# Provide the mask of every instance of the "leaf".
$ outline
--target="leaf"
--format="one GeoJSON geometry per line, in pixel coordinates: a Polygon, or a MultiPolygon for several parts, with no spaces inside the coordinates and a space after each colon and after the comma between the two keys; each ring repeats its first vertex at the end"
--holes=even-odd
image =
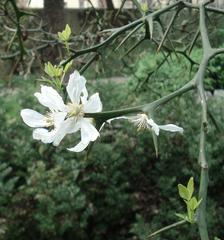
{"type": "Polygon", "coordinates": [[[45,67],[44,69],[45,73],[46,73],[51,77],[59,77],[62,75],[63,69],[61,67],[53,66],[49,61],[46,65],[45,63],[45,67]]]}
{"type": "Polygon", "coordinates": [[[188,220],[188,216],[184,214],[176,213],[175,214],[176,216],[182,219],[187,220],[188,220]]]}
{"type": "Polygon", "coordinates": [[[65,74],[72,65],[72,62],[68,62],[65,66],[63,71],[64,71],[65,74]]]}
{"type": "Polygon", "coordinates": [[[194,211],[197,207],[198,206],[198,202],[196,198],[194,196],[193,199],[192,197],[188,203],[187,203],[190,209],[194,211]]]}
{"type": "Polygon", "coordinates": [[[71,29],[69,25],[67,23],[66,25],[65,32],[67,37],[69,38],[71,34],[71,29]]]}
{"type": "Polygon", "coordinates": [[[141,6],[141,8],[143,12],[147,12],[149,9],[148,8],[148,4],[146,3],[142,3],[141,6]]]}
{"type": "Polygon", "coordinates": [[[46,78],[42,76],[39,80],[38,78],[39,81],[50,84],[51,85],[52,84],[52,80],[46,78]]]}
{"type": "Polygon", "coordinates": [[[183,185],[182,184],[178,184],[178,188],[180,197],[186,200],[190,200],[189,196],[190,196],[188,189],[183,185]]]}
{"type": "Polygon", "coordinates": [[[188,190],[190,195],[189,198],[191,198],[193,194],[194,190],[194,181],[193,177],[191,177],[188,182],[187,187],[188,190]]]}
{"type": "Polygon", "coordinates": [[[53,65],[49,62],[47,63],[45,63],[45,69],[44,67],[45,74],[46,72],[49,76],[54,77],[54,69],[53,65]]]}
{"type": "Polygon", "coordinates": [[[65,28],[62,32],[58,32],[58,36],[59,40],[64,41],[62,42],[67,42],[69,39],[71,35],[71,29],[69,25],[67,23],[65,28]]]}

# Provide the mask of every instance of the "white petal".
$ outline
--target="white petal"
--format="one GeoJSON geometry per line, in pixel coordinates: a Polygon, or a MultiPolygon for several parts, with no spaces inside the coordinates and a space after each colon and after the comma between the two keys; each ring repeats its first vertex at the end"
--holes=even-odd
{"type": "Polygon", "coordinates": [[[102,103],[99,96],[99,93],[96,93],[92,95],[89,99],[84,105],[84,112],[86,113],[90,113],[101,112],[102,110],[102,103]]]}
{"type": "Polygon", "coordinates": [[[165,125],[159,125],[159,128],[166,131],[174,132],[178,132],[183,133],[183,128],[177,126],[173,124],[169,124],[165,125]]]}
{"type": "Polygon", "coordinates": [[[49,131],[46,129],[42,128],[38,128],[34,130],[33,133],[33,138],[37,140],[41,140],[44,143],[52,143],[55,137],[56,130],[49,131]]]}
{"type": "Polygon", "coordinates": [[[74,103],[79,104],[80,102],[81,93],[82,93],[83,91],[85,96],[87,94],[87,90],[85,88],[86,80],[82,75],[81,77],[78,71],[74,71],[70,76],[68,84],[66,88],[71,101],[74,103]]]}
{"type": "Polygon", "coordinates": [[[147,121],[149,125],[150,125],[152,129],[158,137],[159,133],[159,126],[152,120],[154,119],[150,119],[147,121]]]}
{"type": "Polygon", "coordinates": [[[58,92],[51,87],[41,85],[41,93],[38,92],[34,94],[34,95],[42,105],[47,107],[52,111],[56,110],[57,111],[64,111],[65,109],[65,105],[62,98],[58,93],[58,92]]]}
{"type": "Polygon", "coordinates": [[[60,125],[64,120],[67,114],[66,112],[54,112],[52,113],[54,121],[54,125],[57,129],[60,125]]]}
{"type": "Polygon", "coordinates": [[[112,121],[117,120],[123,119],[127,120],[131,120],[132,118],[133,117],[120,116],[121,117],[117,117],[109,119],[106,121],[107,123],[111,124],[112,121]]]}
{"type": "Polygon", "coordinates": [[[99,134],[99,132],[97,130],[87,119],[83,118],[84,119],[80,120],[81,126],[81,142],[86,143],[90,141],[94,141],[98,138],[99,134]]]}
{"type": "Polygon", "coordinates": [[[76,145],[76,146],[71,148],[67,148],[67,150],[75,152],[81,152],[82,151],[88,146],[89,142],[83,143],[82,141],[80,142],[76,145]]]}
{"type": "Polygon", "coordinates": [[[81,97],[82,104],[85,104],[87,101],[88,96],[88,92],[86,88],[87,87],[84,87],[82,93],[83,95],[81,97]]]}
{"type": "Polygon", "coordinates": [[[60,125],[57,129],[53,143],[54,146],[58,146],[64,137],[68,134],[73,133],[79,130],[80,128],[80,123],[75,121],[75,119],[73,118],[68,118],[60,124],[60,125]]]}
{"type": "Polygon", "coordinates": [[[45,117],[41,114],[31,109],[25,109],[21,110],[20,114],[23,120],[28,126],[36,128],[37,127],[44,127],[46,126],[45,117]]]}

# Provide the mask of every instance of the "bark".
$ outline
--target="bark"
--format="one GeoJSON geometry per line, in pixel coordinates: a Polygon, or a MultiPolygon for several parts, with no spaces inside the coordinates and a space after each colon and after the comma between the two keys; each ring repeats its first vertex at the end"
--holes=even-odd
{"type": "Polygon", "coordinates": [[[114,10],[114,8],[113,1],[111,0],[106,0],[107,8],[109,10],[114,10]]]}
{"type": "Polygon", "coordinates": [[[43,13],[44,13],[43,17],[45,21],[48,25],[47,25],[51,32],[56,33],[61,30],[64,29],[65,24],[64,19],[64,0],[44,0],[44,9],[43,13]]]}

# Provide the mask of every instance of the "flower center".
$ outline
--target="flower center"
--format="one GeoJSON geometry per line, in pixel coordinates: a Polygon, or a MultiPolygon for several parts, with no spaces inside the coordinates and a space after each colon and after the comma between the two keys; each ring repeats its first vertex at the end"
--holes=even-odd
{"type": "Polygon", "coordinates": [[[138,131],[142,130],[149,129],[151,128],[148,122],[148,116],[145,114],[137,114],[137,116],[131,119],[131,122],[136,126],[138,131]]]}
{"type": "Polygon", "coordinates": [[[54,119],[52,114],[51,113],[47,113],[45,116],[45,119],[44,119],[46,123],[46,127],[49,127],[54,125],[54,119]]]}
{"type": "Polygon", "coordinates": [[[69,103],[67,104],[68,108],[68,116],[71,117],[75,117],[79,118],[84,116],[84,113],[83,106],[84,105],[80,104],[81,105],[73,103],[69,103]]]}

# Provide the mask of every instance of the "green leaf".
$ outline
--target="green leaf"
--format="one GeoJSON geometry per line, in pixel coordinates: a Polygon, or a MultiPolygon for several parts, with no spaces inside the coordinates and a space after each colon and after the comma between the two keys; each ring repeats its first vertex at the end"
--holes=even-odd
{"type": "Polygon", "coordinates": [[[68,62],[65,66],[63,71],[64,71],[65,74],[72,65],[72,62],[68,62]]]}
{"type": "Polygon", "coordinates": [[[146,3],[142,3],[141,6],[141,8],[143,12],[147,12],[149,9],[148,8],[148,4],[146,3]]]}
{"type": "Polygon", "coordinates": [[[45,74],[46,72],[49,76],[54,77],[54,69],[53,65],[49,62],[47,63],[45,63],[45,69],[44,67],[45,74]]]}
{"type": "Polygon", "coordinates": [[[191,198],[193,194],[194,190],[194,181],[193,177],[191,177],[188,182],[187,187],[188,190],[190,195],[189,198],[191,198]]]}
{"type": "Polygon", "coordinates": [[[184,185],[180,184],[178,184],[178,188],[180,197],[186,200],[190,200],[190,195],[188,190],[184,185]]]}
{"type": "Polygon", "coordinates": [[[184,214],[176,213],[175,214],[176,216],[182,219],[187,220],[188,220],[188,216],[184,214]]]}
{"type": "Polygon", "coordinates": [[[52,84],[52,80],[49,79],[42,76],[39,80],[38,78],[39,81],[50,84],[51,85],[52,84]]]}
{"type": "Polygon", "coordinates": [[[67,42],[69,39],[71,35],[71,29],[69,25],[67,23],[65,28],[66,29],[61,32],[58,32],[58,36],[59,40],[64,41],[62,42],[67,42]]]}
{"type": "Polygon", "coordinates": [[[45,67],[44,69],[45,73],[46,73],[51,77],[60,77],[62,75],[63,69],[63,68],[55,66],[53,66],[49,61],[46,65],[45,63],[45,67]]]}
{"type": "Polygon", "coordinates": [[[63,69],[61,68],[55,67],[54,69],[54,73],[55,77],[60,77],[62,75],[63,69]]]}
{"type": "Polygon", "coordinates": [[[189,206],[191,210],[195,210],[197,208],[198,204],[198,202],[196,198],[194,196],[193,199],[192,197],[188,203],[189,206]]]}
{"type": "Polygon", "coordinates": [[[68,36],[68,39],[70,37],[71,33],[71,29],[69,25],[67,24],[66,23],[65,33],[66,31],[66,36],[68,36]]]}

